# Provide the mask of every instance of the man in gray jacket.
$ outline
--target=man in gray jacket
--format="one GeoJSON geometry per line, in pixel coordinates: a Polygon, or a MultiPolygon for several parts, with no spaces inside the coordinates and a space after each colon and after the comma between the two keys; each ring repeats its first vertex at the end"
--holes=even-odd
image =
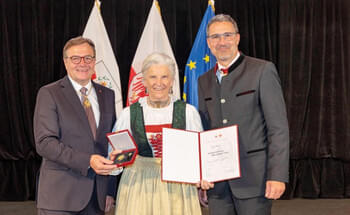
{"type": "Polygon", "coordinates": [[[217,60],[216,66],[201,76],[198,82],[199,108],[204,128],[209,129],[224,127],[236,124],[239,130],[239,145],[241,172],[241,178],[215,183],[215,184],[203,182],[201,187],[208,190],[209,209],[211,214],[220,215],[263,215],[271,213],[272,199],[279,199],[285,190],[285,184],[288,180],[289,160],[289,132],[284,99],[277,71],[273,63],[266,61],[246,56],[238,50],[240,36],[236,22],[228,15],[221,14],[212,18],[207,27],[207,42],[210,49],[217,60]]]}
{"type": "Polygon", "coordinates": [[[63,50],[63,58],[68,75],[57,81],[42,87],[38,93],[34,116],[34,133],[37,153],[42,156],[42,160],[38,185],[37,199],[38,215],[104,214],[106,198],[108,188],[109,172],[115,168],[113,162],[107,159],[108,145],[106,134],[111,131],[116,119],[114,97],[114,91],[91,81],[91,77],[95,70],[95,47],[93,41],[78,36],[68,41],[63,50]]]}

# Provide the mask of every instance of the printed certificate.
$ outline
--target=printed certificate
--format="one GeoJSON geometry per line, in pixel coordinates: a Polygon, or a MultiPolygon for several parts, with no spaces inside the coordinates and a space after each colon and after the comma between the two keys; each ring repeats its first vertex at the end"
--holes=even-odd
{"type": "Polygon", "coordinates": [[[238,132],[238,128],[237,124],[232,126],[200,132],[195,132],[169,128],[163,128],[162,176],[162,180],[167,181],[190,183],[197,183],[201,180],[206,180],[210,182],[214,182],[237,178],[241,176],[239,157],[238,132]]]}

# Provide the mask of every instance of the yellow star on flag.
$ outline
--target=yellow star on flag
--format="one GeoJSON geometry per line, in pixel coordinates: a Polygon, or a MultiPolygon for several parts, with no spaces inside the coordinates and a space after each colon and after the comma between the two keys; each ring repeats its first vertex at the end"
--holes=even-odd
{"type": "Polygon", "coordinates": [[[210,57],[206,54],[206,56],[202,59],[206,62],[204,63],[208,63],[210,61],[210,57]]]}
{"type": "Polygon", "coordinates": [[[195,67],[196,69],[196,62],[193,62],[191,59],[189,64],[186,65],[190,67],[190,70],[194,69],[195,67]]]}

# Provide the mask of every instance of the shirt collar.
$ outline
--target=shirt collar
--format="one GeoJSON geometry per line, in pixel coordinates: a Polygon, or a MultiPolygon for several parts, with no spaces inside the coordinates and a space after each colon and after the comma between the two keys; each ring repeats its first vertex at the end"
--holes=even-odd
{"type": "Polygon", "coordinates": [[[68,75],[68,77],[72,84],[74,89],[76,90],[74,91],[80,92],[80,89],[83,87],[87,88],[89,90],[92,86],[91,80],[89,80],[88,84],[87,84],[84,86],[80,85],[79,83],[75,81],[68,75]]]}
{"type": "Polygon", "coordinates": [[[221,63],[217,62],[218,66],[218,70],[225,69],[231,67],[231,65],[232,65],[236,62],[240,55],[240,51],[239,53],[238,51],[236,56],[227,67],[225,67],[219,64],[221,63]]]}

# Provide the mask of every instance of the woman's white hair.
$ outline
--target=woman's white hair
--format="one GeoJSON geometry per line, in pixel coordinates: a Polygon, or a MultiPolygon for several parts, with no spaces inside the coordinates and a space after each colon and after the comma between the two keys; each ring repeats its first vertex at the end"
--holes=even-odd
{"type": "Polygon", "coordinates": [[[173,59],[167,55],[163,53],[161,53],[155,52],[147,56],[143,62],[141,71],[143,75],[143,77],[145,77],[147,70],[153,65],[165,65],[168,67],[171,74],[171,76],[174,80],[175,74],[175,63],[173,59]]]}

